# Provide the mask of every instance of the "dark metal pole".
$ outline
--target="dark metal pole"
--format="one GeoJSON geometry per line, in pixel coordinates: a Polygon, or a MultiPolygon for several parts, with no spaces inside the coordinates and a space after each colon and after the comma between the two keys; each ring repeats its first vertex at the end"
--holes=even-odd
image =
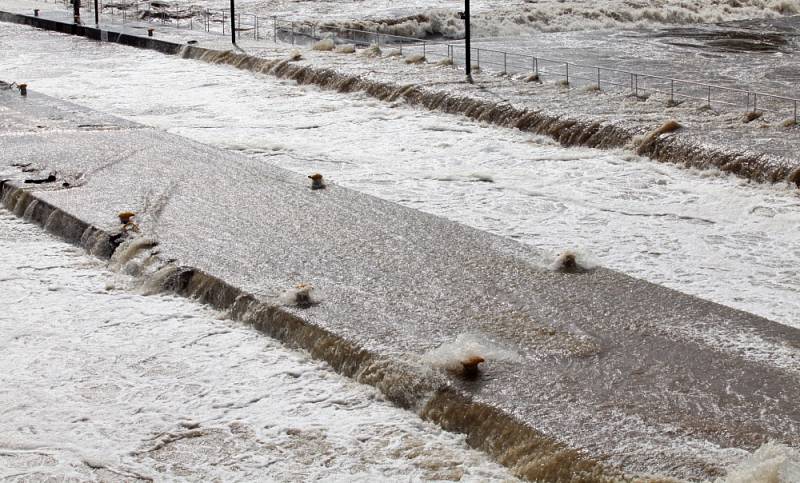
{"type": "Polygon", "coordinates": [[[73,9],[74,23],[79,25],[80,21],[80,0],[73,0],[73,9]]]}
{"type": "Polygon", "coordinates": [[[470,21],[470,7],[469,0],[465,0],[465,10],[464,14],[465,26],[465,70],[468,82],[472,83],[473,81],[471,74],[471,54],[470,21]]]}
{"type": "Polygon", "coordinates": [[[234,0],[230,0],[230,7],[231,13],[230,11],[231,29],[231,34],[232,44],[236,45],[236,38],[235,13],[235,9],[234,0]]]}
{"type": "Polygon", "coordinates": [[[94,0],[95,19],[95,23],[97,27],[99,24],[99,17],[98,0],[94,0]]]}

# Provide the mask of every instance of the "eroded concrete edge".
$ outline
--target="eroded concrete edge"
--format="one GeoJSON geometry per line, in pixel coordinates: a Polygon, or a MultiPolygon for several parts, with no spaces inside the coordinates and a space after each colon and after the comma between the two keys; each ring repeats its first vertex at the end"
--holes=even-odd
{"type": "Polygon", "coordinates": [[[700,168],[714,167],[750,180],[762,182],[790,182],[800,188],[800,162],[787,163],[767,153],[731,151],[690,143],[671,132],[652,131],[648,133],[597,121],[580,121],[567,116],[520,108],[437,91],[418,86],[371,81],[354,75],[343,74],[333,69],[294,64],[287,59],[267,59],[240,53],[190,46],[159,39],[128,34],[38,17],[0,11],[0,21],[22,24],[44,29],[132,46],[217,64],[225,64],[241,69],[293,80],[300,84],[310,84],[344,93],[359,91],[383,101],[395,101],[401,99],[411,105],[420,106],[430,110],[460,115],[504,127],[511,127],[537,134],[549,136],[565,146],[582,146],[601,149],[632,148],[636,154],[658,161],[700,168]]]}
{"type": "MultiPolygon", "coordinates": [[[[544,434],[497,408],[477,402],[435,373],[421,371],[419,367],[402,360],[370,352],[335,334],[312,324],[283,307],[263,303],[256,296],[193,267],[180,266],[171,271],[169,276],[160,281],[160,290],[198,300],[226,313],[232,319],[245,323],[291,347],[307,350],[312,357],[327,362],[338,373],[378,389],[394,404],[416,412],[424,419],[435,423],[446,430],[465,434],[469,445],[487,453],[518,476],[531,481],[576,482],[653,481],[642,476],[624,475],[621,470],[606,465],[544,434]]],[[[97,227],[38,197],[35,189],[22,187],[12,181],[0,179],[0,198],[2,205],[17,216],[41,226],[48,232],[102,259],[110,260],[121,241],[121,233],[112,233],[97,227]]],[[[159,260],[157,264],[167,266],[169,261],[159,260]]]]}

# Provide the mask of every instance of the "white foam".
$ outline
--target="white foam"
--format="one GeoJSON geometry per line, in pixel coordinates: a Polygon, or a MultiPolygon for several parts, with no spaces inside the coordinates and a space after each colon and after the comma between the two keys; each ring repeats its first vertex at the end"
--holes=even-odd
{"type": "Polygon", "coordinates": [[[489,364],[493,361],[502,362],[512,362],[521,360],[521,356],[512,350],[504,347],[484,335],[475,333],[459,334],[455,339],[425,353],[422,358],[423,362],[436,369],[441,369],[451,371],[460,371],[463,367],[461,363],[475,357],[480,358],[489,364]]]}
{"type": "Polygon", "coordinates": [[[774,442],[768,442],[746,458],[739,464],[730,470],[726,476],[717,480],[717,483],[795,483],[800,482],[800,452],[786,445],[774,442]]]}

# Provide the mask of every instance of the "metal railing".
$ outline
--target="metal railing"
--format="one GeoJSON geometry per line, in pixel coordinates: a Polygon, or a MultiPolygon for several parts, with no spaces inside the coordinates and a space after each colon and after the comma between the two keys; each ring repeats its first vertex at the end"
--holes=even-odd
{"type": "MultiPolygon", "coordinates": [[[[477,47],[471,47],[471,56],[477,70],[487,70],[507,74],[527,74],[528,80],[543,81],[550,78],[564,88],[585,87],[591,90],[621,90],[628,93],[634,98],[644,100],[655,95],[665,100],[667,106],[676,106],[687,101],[696,101],[709,110],[714,106],[734,109],[749,113],[765,113],[782,114],[795,123],[800,123],[798,116],[798,98],[739,88],[607,67],[577,63],[516,52],[477,47]]],[[[272,16],[265,17],[249,13],[237,13],[236,27],[237,38],[289,43],[296,45],[308,45],[325,38],[332,38],[335,42],[366,46],[372,45],[396,47],[401,54],[420,54],[427,59],[438,59],[455,68],[463,64],[465,47],[461,43],[450,41],[434,42],[416,38],[337,26],[333,24],[291,21],[272,16]]],[[[154,6],[148,1],[123,2],[117,3],[106,2],[101,8],[103,12],[122,19],[123,24],[133,20],[153,20],[179,28],[195,29],[214,34],[230,35],[230,11],[226,9],[215,10],[176,6],[154,6]]],[[[69,0],[54,0],[54,3],[69,4],[69,0]]]]}

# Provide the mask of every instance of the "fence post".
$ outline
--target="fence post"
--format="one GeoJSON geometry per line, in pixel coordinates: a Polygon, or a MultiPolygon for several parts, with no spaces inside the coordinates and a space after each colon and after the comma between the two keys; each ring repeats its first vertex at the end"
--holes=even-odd
{"type": "Polygon", "coordinates": [[[569,62],[565,63],[565,78],[567,85],[569,85],[569,62]]]}
{"type": "Polygon", "coordinates": [[[224,36],[225,32],[225,13],[223,9],[222,14],[222,33],[224,36]]]}
{"type": "Polygon", "coordinates": [[[753,112],[757,112],[757,95],[755,92],[753,95],[754,102],[753,103],[753,112]]]}
{"type": "Polygon", "coordinates": [[[798,120],[797,107],[797,100],[795,100],[794,103],[794,120],[797,125],[798,120]]]}
{"type": "Polygon", "coordinates": [[[538,62],[538,58],[534,57],[533,61],[534,63],[534,72],[537,77],[538,77],[539,73],[538,62]]]}
{"type": "Polygon", "coordinates": [[[708,86],[708,91],[707,96],[708,94],[707,100],[707,104],[710,109],[711,105],[711,88],[712,87],[708,86]]]}
{"type": "Polygon", "coordinates": [[[507,53],[505,52],[503,53],[504,57],[504,66],[503,73],[506,73],[507,75],[507,53]]]}
{"type": "Polygon", "coordinates": [[[476,48],[476,60],[478,68],[480,68],[480,49],[478,48],[476,48]]]}
{"type": "Polygon", "coordinates": [[[634,78],[634,83],[635,89],[634,93],[637,98],[638,98],[638,74],[633,74],[634,78]]]}
{"type": "Polygon", "coordinates": [[[674,79],[671,79],[670,82],[670,104],[674,104],[674,79]]]}
{"type": "Polygon", "coordinates": [[[426,42],[423,42],[423,57],[426,57],[426,42]]]}
{"type": "Polygon", "coordinates": [[[601,87],[601,76],[600,69],[598,66],[597,71],[597,87],[599,91],[601,87]]]}

